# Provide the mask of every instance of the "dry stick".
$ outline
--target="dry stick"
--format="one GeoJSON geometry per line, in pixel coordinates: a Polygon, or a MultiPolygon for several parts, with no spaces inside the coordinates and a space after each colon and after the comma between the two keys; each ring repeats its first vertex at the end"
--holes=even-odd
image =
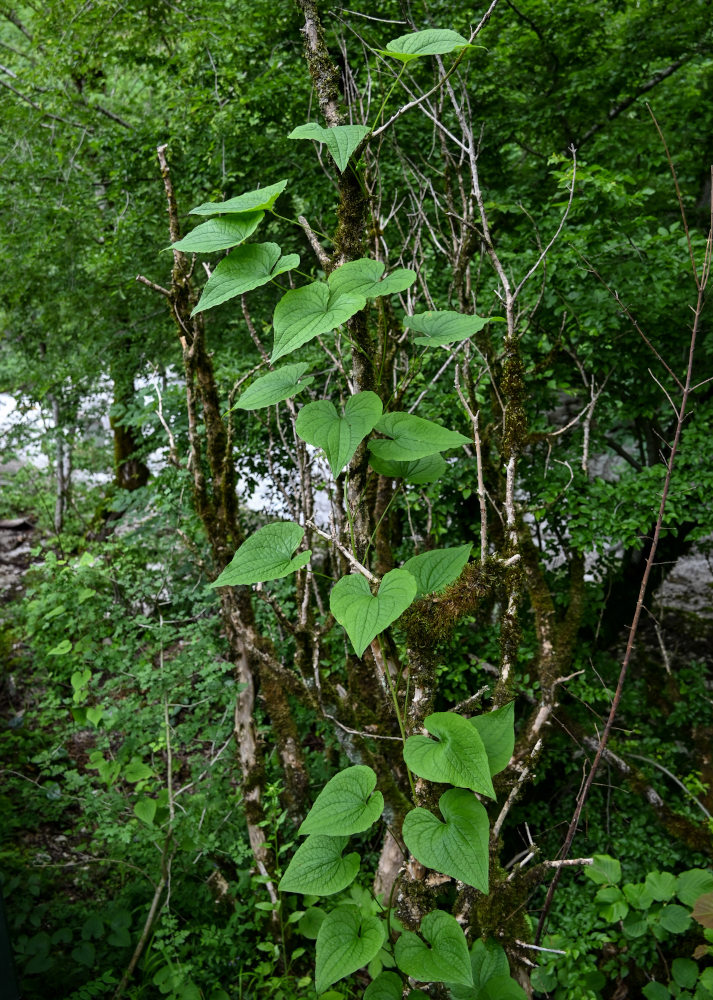
{"type": "MultiPolygon", "coordinates": [[[[692,377],[695,348],[707,281],[709,275],[713,230],[710,231],[707,243],[702,275],[694,274],[698,292],[690,341],[685,382],[682,387],[681,405],[677,413],[676,429],[667,464],[663,489],[651,547],[646,563],[623,661],[610,711],[591,767],[578,798],[574,814],[570,823],[562,850],[563,859],[567,859],[578,825],[581,814],[609,739],[620,703],[637,633],[649,579],[654,563],[671,482],[674,463],[681,437],[688,399],[692,389],[692,377]]],[[[535,936],[535,944],[540,942],[560,877],[561,866],[556,871],[547,893],[535,936]]]]}

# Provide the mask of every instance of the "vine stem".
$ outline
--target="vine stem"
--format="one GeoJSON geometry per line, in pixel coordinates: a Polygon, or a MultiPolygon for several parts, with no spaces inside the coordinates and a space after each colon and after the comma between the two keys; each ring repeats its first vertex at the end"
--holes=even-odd
{"type": "MultiPolygon", "coordinates": [[[[610,736],[622,697],[625,682],[635,643],[650,575],[654,564],[671,484],[674,465],[682,433],[689,397],[693,389],[692,382],[694,355],[704,301],[704,294],[710,272],[713,231],[713,225],[708,235],[702,272],[699,277],[694,263],[693,268],[694,279],[697,289],[697,297],[691,334],[685,380],[681,390],[680,405],[676,412],[676,428],[666,467],[666,473],[651,546],[646,562],[634,614],[611,708],[590,769],[579,795],[562,850],[562,860],[567,858],[578,827],[580,818],[610,736]]],[[[560,866],[556,871],[547,893],[535,936],[535,945],[540,943],[562,870],[560,866]]],[[[670,154],[665,146],[667,156],[678,192],[678,185],[670,154]]],[[[682,203],[679,198],[686,234],[688,229],[682,203]]]]}
{"type": "MultiPolygon", "coordinates": [[[[378,645],[383,669],[392,698],[402,740],[405,747],[406,739],[406,734],[402,714],[399,707],[397,695],[390,672],[381,634],[377,636],[378,645]]],[[[416,802],[416,795],[414,782],[410,769],[406,766],[407,775],[414,803],[416,802]]]]}

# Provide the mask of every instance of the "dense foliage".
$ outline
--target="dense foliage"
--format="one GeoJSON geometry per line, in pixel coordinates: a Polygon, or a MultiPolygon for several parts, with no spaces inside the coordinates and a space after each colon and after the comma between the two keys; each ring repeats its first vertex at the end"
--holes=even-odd
{"type": "Polygon", "coordinates": [[[708,3],[499,3],[475,12],[443,0],[326,5],[202,0],[83,4],[0,5],[3,298],[0,304],[0,389],[16,404],[3,429],[1,532],[27,517],[34,526],[23,595],[2,605],[2,889],[23,996],[225,998],[553,997],[580,1000],[713,996],[713,715],[710,601],[703,572],[694,599],[675,600],[670,578],[692,554],[705,565],[713,524],[708,440],[713,426],[707,273],[710,262],[713,33],[708,3]]]}

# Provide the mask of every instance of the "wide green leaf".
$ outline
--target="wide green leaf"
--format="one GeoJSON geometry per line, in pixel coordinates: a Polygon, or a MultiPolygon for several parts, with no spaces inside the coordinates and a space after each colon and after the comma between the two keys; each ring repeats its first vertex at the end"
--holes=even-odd
{"type": "Polygon", "coordinates": [[[409,62],[414,59],[423,56],[448,54],[458,49],[473,47],[463,36],[451,29],[427,29],[402,36],[388,42],[385,50],[378,50],[382,55],[391,56],[404,62],[409,62]]]}
{"type": "Polygon", "coordinates": [[[404,326],[425,335],[414,338],[417,344],[429,346],[441,346],[465,340],[477,333],[490,321],[475,315],[464,314],[453,311],[430,311],[404,318],[404,326]]]}
{"type": "Polygon", "coordinates": [[[356,971],[369,963],[381,949],[386,935],[385,924],[376,916],[362,915],[358,907],[350,904],[338,907],[326,916],[317,935],[316,952],[315,986],[317,993],[322,993],[332,984],[356,971]]]}
{"type": "Polygon", "coordinates": [[[416,272],[410,269],[401,268],[382,278],[385,267],[385,263],[369,258],[362,258],[357,260],[346,262],[332,272],[327,280],[330,290],[336,295],[360,295],[368,299],[402,292],[411,286],[416,280],[416,272]]]}
{"type": "Polygon", "coordinates": [[[607,855],[594,855],[592,861],[592,865],[583,867],[583,872],[586,877],[598,884],[617,884],[621,879],[621,866],[619,860],[607,855]]]}
{"type": "Polygon", "coordinates": [[[292,522],[276,522],[263,527],[245,541],[236,552],[231,562],[210,586],[213,587],[247,585],[281,578],[305,566],[311,557],[311,549],[294,556],[292,555],[304,536],[304,528],[292,522]]]}
{"type": "Polygon", "coordinates": [[[236,248],[216,266],[204,288],[198,304],[194,309],[191,315],[204,311],[266,283],[278,275],[300,265],[300,256],[292,253],[282,257],[279,245],[272,243],[242,245],[236,248]]]}
{"type": "Polygon", "coordinates": [[[511,978],[508,960],[502,946],[492,939],[485,941],[477,939],[470,950],[473,983],[472,987],[453,984],[448,984],[451,1000],[482,1000],[486,998],[496,1000],[500,997],[516,1000],[525,1000],[526,995],[520,986],[511,978]]]}
{"type": "Polygon", "coordinates": [[[215,218],[197,226],[187,236],[171,245],[168,249],[181,250],[185,252],[208,253],[232,248],[243,242],[253,233],[264,217],[264,211],[256,211],[225,218],[215,218]]]}
{"type": "Polygon", "coordinates": [[[325,128],[316,123],[307,123],[297,127],[288,135],[288,139],[308,139],[326,144],[340,172],[344,172],[351,156],[365,136],[369,134],[370,129],[366,126],[360,125],[347,125],[325,128]]]}
{"type": "Polygon", "coordinates": [[[312,895],[332,895],[345,889],[354,879],[359,869],[360,857],[357,853],[352,853],[343,858],[342,853],[348,842],[348,836],[325,836],[313,833],[296,851],[278,886],[279,891],[296,892],[312,895]]]}
{"type": "Polygon", "coordinates": [[[334,477],[348,464],[362,440],[370,433],[382,415],[382,403],[377,394],[370,391],[364,391],[348,398],[343,416],[339,415],[333,403],[327,400],[310,403],[301,408],[296,421],[296,433],[306,442],[324,450],[334,477]]]}
{"type": "Polygon", "coordinates": [[[309,363],[296,363],[284,365],[256,380],[242,393],[234,407],[236,409],[252,410],[266,407],[290,398],[300,392],[314,381],[313,377],[301,378],[310,367],[309,363]]]}
{"type": "Polygon", "coordinates": [[[288,291],[278,303],[273,316],[274,336],[274,345],[271,359],[273,363],[279,358],[296,350],[317,336],[330,331],[346,321],[365,306],[366,300],[364,296],[333,295],[326,283],[317,281],[297,289],[288,291]]]}
{"type": "Polygon", "coordinates": [[[395,956],[398,967],[407,975],[420,982],[450,982],[472,985],[472,973],[467,944],[463,930],[453,916],[441,910],[433,910],[422,919],[419,931],[421,936],[409,931],[403,932],[395,944],[395,956]]]}
{"type": "Polygon", "coordinates": [[[402,833],[405,844],[414,857],[426,867],[445,874],[474,887],[484,893],[488,892],[489,834],[488,816],[484,807],[470,791],[460,788],[454,788],[445,792],[439,799],[439,808],[446,822],[441,821],[427,809],[418,807],[410,811],[404,819],[402,833]]]}
{"type": "Polygon", "coordinates": [[[368,986],[363,995],[363,1000],[402,1000],[403,990],[403,982],[401,977],[393,972],[386,971],[380,973],[372,983],[368,986]]]}
{"type": "Polygon", "coordinates": [[[394,440],[375,440],[369,443],[369,450],[379,459],[402,461],[411,461],[468,443],[469,439],[460,433],[449,430],[432,421],[402,412],[384,414],[376,426],[376,430],[394,440]]]}
{"type": "Polygon", "coordinates": [[[472,548],[470,544],[451,548],[432,550],[410,558],[403,564],[402,569],[406,570],[412,574],[417,581],[417,596],[439,592],[453,582],[457,580],[468,560],[472,548]]]}
{"type": "Polygon", "coordinates": [[[491,775],[495,775],[504,769],[509,763],[513,753],[515,740],[514,727],[514,702],[511,702],[499,709],[474,717],[469,720],[479,733],[486,750],[491,775]]]}
{"type": "Polygon", "coordinates": [[[416,582],[411,574],[403,570],[397,569],[389,572],[383,577],[377,595],[373,596],[366,577],[359,574],[353,574],[340,579],[331,591],[330,608],[335,618],[345,629],[359,657],[374,638],[398,618],[410,605],[416,596],[416,582]]]}
{"type": "Polygon", "coordinates": [[[369,460],[370,465],[374,471],[381,475],[393,478],[402,478],[407,482],[416,485],[425,485],[436,481],[445,473],[447,466],[442,456],[438,453],[410,462],[397,461],[380,458],[372,453],[369,460]]]}
{"type": "Polygon", "coordinates": [[[454,785],[461,788],[468,788],[495,799],[486,749],[478,732],[467,720],[452,711],[431,714],[424,721],[424,727],[437,739],[432,739],[420,734],[409,737],[404,746],[403,757],[409,769],[426,780],[454,785]]]}
{"type": "Polygon", "coordinates": [[[645,880],[645,884],[655,900],[664,902],[670,900],[676,892],[677,884],[677,878],[672,873],[653,871],[648,873],[645,880]]]}
{"type": "Polygon", "coordinates": [[[204,203],[191,210],[190,215],[212,215],[234,213],[244,213],[258,211],[271,210],[277,198],[287,186],[287,179],[275,184],[248,192],[223,202],[214,202],[204,203]]]}
{"type": "Polygon", "coordinates": [[[678,876],[676,884],[676,894],[683,904],[693,907],[700,896],[713,892],[713,871],[699,868],[685,871],[678,876]]]}
{"type": "Polygon", "coordinates": [[[383,810],[384,802],[381,792],[374,791],[377,778],[373,769],[365,765],[354,765],[338,773],[325,785],[298,831],[300,835],[317,833],[335,837],[342,835],[346,836],[365,831],[379,818],[383,810]]]}

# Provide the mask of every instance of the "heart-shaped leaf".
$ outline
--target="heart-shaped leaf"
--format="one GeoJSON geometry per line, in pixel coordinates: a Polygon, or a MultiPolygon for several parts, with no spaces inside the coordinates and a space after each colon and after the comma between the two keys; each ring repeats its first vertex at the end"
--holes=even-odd
{"type": "Polygon", "coordinates": [[[277,198],[287,186],[287,179],[275,184],[248,192],[227,201],[214,203],[204,203],[191,210],[190,215],[212,215],[232,213],[245,213],[272,209],[277,198]]]}
{"type": "Polygon", "coordinates": [[[404,326],[426,335],[414,339],[417,344],[429,346],[441,346],[465,340],[477,333],[490,321],[475,315],[469,315],[451,311],[431,311],[411,316],[405,316],[404,321],[404,326]]]}
{"type": "Polygon", "coordinates": [[[386,50],[378,50],[382,55],[391,56],[404,62],[408,62],[416,58],[429,55],[449,54],[457,49],[474,47],[461,34],[449,29],[428,29],[410,33],[388,42],[386,50]]]}
{"type": "Polygon", "coordinates": [[[266,283],[278,275],[299,265],[300,260],[299,255],[293,254],[282,256],[279,246],[273,243],[263,243],[237,247],[217,265],[205,286],[198,304],[194,309],[191,315],[204,311],[266,283]]]}
{"type": "Polygon", "coordinates": [[[326,916],[317,935],[316,952],[315,986],[317,993],[322,993],[332,984],[368,964],[380,950],[385,939],[385,924],[376,916],[362,915],[358,907],[350,904],[338,907],[326,916]]]}
{"type": "Polygon", "coordinates": [[[388,460],[380,458],[372,453],[369,462],[373,470],[381,475],[393,478],[402,478],[407,482],[417,485],[429,484],[436,481],[445,473],[447,466],[442,456],[438,453],[410,462],[388,460]]]}
{"type": "Polygon", "coordinates": [[[331,895],[345,889],[354,879],[359,869],[360,857],[357,853],[352,853],[343,858],[341,854],[348,842],[348,836],[326,836],[315,834],[308,837],[295,853],[278,886],[279,891],[296,892],[312,895],[331,895]]]}
{"type": "Polygon", "coordinates": [[[423,735],[414,735],[408,738],[404,746],[403,757],[409,769],[426,780],[454,785],[461,788],[468,788],[495,799],[486,750],[480,735],[471,723],[456,713],[445,712],[429,715],[424,721],[425,729],[438,739],[433,740],[423,735]]]}
{"type": "Polygon", "coordinates": [[[225,218],[216,218],[199,225],[184,238],[171,245],[168,249],[177,249],[185,252],[208,253],[232,248],[243,242],[253,233],[264,217],[264,211],[256,211],[225,218]]]}
{"type": "Polygon", "coordinates": [[[210,586],[213,587],[247,585],[281,578],[305,566],[311,557],[311,549],[293,557],[294,552],[304,536],[304,529],[293,522],[276,522],[260,529],[240,546],[230,563],[210,586]]]}
{"type": "Polygon", "coordinates": [[[416,281],[416,272],[410,269],[398,269],[382,279],[385,266],[384,262],[366,258],[345,263],[331,273],[328,280],[329,289],[337,296],[346,295],[360,295],[367,299],[397,293],[405,290],[416,281]]]}
{"type": "Polygon", "coordinates": [[[469,720],[479,733],[486,750],[491,775],[497,774],[509,764],[514,748],[515,737],[514,732],[514,702],[510,702],[502,708],[474,717],[469,720]]]}
{"type": "Polygon", "coordinates": [[[403,990],[403,983],[402,978],[395,973],[389,971],[380,973],[366,989],[363,996],[363,1000],[402,1000],[403,990]]]}
{"type": "Polygon", "coordinates": [[[274,336],[274,345],[271,359],[273,363],[279,358],[296,350],[318,335],[328,332],[346,321],[366,305],[364,296],[333,295],[326,283],[317,281],[303,287],[288,291],[278,303],[273,316],[274,336]]]}
{"type": "Polygon", "coordinates": [[[454,917],[440,910],[434,910],[427,914],[421,922],[420,932],[426,943],[416,933],[405,931],[398,939],[395,946],[395,956],[398,967],[407,975],[420,982],[449,982],[473,985],[470,958],[464,932],[454,917]]]}
{"type": "Polygon", "coordinates": [[[136,801],[134,805],[134,812],[138,818],[148,826],[152,826],[157,809],[157,803],[155,799],[143,797],[136,801]]]}
{"type": "Polygon", "coordinates": [[[446,822],[440,822],[437,817],[424,808],[418,807],[410,811],[404,819],[402,833],[405,844],[414,857],[426,867],[445,874],[474,887],[484,893],[488,892],[489,828],[486,810],[470,791],[455,787],[445,792],[439,799],[439,808],[446,822]]]}
{"type": "Polygon", "coordinates": [[[397,569],[389,572],[383,577],[377,596],[372,595],[368,581],[361,575],[352,574],[339,580],[332,590],[330,597],[330,607],[335,619],[345,628],[359,658],[374,638],[398,618],[410,605],[416,596],[416,582],[411,574],[403,570],[397,569]]]}
{"type": "Polygon", "coordinates": [[[485,997],[519,998],[517,1000],[525,1000],[525,993],[510,977],[510,971],[507,957],[501,945],[491,939],[485,942],[478,938],[471,948],[471,966],[473,974],[473,988],[455,984],[448,984],[452,1000],[481,1000],[485,997]],[[501,994],[492,991],[497,987],[502,990],[501,994]]]}
{"type": "Polygon", "coordinates": [[[442,590],[458,578],[467,562],[473,547],[469,544],[461,546],[428,551],[412,557],[403,564],[402,568],[411,573],[417,581],[417,595],[436,593],[442,590]]]}
{"type": "Polygon", "coordinates": [[[451,431],[432,421],[402,412],[384,414],[375,429],[394,440],[389,441],[377,440],[370,442],[369,449],[378,459],[401,461],[411,461],[468,443],[469,439],[457,432],[451,431]]]}
{"type": "Polygon", "coordinates": [[[333,837],[346,836],[365,831],[379,818],[383,810],[384,802],[381,792],[375,791],[376,773],[367,765],[354,765],[336,774],[324,787],[298,831],[300,835],[318,833],[333,837]]]}
{"type": "Polygon", "coordinates": [[[316,123],[308,123],[297,127],[289,134],[288,139],[308,139],[326,144],[328,149],[340,171],[344,172],[352,154],[370,130],[367,126],[359,125],[348,125],[325,128],[316,123]]]}
{"type": "Polygon", "coordinates": [[[266,407],[292,397],[304,389],[314,381],[313,377],[302,378],[303,374],[311,367],[308,363],[297,363],[284,365],[253,382],[240,396],[234,407],[236,409],[252,410],[266,407]]]}
{"type": "Polygon", "coordinates": [[[334,478],[348,464],[362,440],[370,433],[382,415],[382,403],[377,394],[370,391],[364,391],[348,398],[343,417],[339,416],[334,404],[326,400],[309,403],[300,410],[295,424],[297,433],[304,441],[324,450],[334,478]]]}

